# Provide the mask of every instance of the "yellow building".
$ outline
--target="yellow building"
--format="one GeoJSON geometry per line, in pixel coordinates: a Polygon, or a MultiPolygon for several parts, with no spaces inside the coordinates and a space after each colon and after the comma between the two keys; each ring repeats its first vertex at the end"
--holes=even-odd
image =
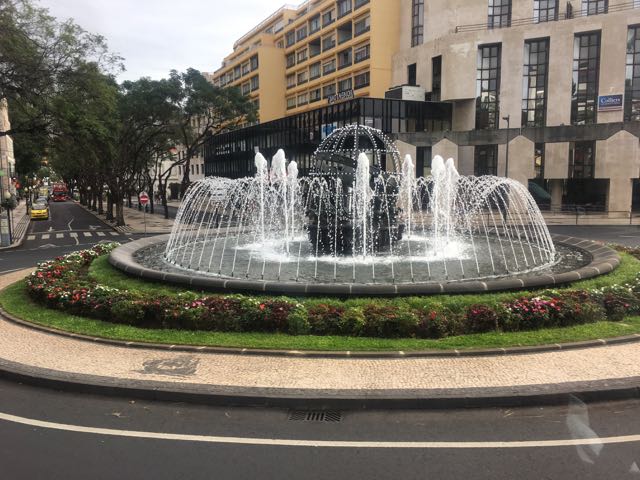
{"type": "Polygon", "coordinates": [[[309,0],[296,8],[285,5],[234,43],[234,52],[224,59],[223,66],[213,74],[213,83],[221,87],[235,86],[255,101],[259,108],[259,121],[264,122],[317,108],[327,103],[356,96],[382,98],[391,85],[392,73],[392,56],[398,48],[400,19],[396,0],[309,0]]]}

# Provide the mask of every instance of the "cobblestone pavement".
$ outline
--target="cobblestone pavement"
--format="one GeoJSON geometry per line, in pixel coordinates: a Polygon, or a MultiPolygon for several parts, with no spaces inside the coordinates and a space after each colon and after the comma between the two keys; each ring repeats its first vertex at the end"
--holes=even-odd
{"type": "MultiPolygon", "coordinates": [[[[0,361],[11,362],[34,368],[44,368],[63,373],[105,377],[120,381],[137,381],[154,380],[187,386],[192,384],[246,388],[251,387],[304,390],[321,390],[400,391],[534,386],[581,382],[589,382],[640,376],[640,343],[635,343],[576,350],[516,355],[439,358],[339,359],[331,358],[304,358],[231,354],[175,352],[150,348],[131,348],[108,345],[41,332],[0,319],[0,361]]],[[[0,289],[26,275],[28,269],[0,277],[0,289]]]]}

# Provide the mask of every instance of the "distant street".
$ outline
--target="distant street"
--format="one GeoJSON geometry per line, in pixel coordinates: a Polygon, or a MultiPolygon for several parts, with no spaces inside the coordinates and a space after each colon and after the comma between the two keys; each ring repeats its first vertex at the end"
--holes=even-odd
{"type": "Polygon", "coordinates": [[[116,241],[124,243],[141,236],[137,234],[122,234],[73,202],[50,202],[50,220],[34,220],[29,227],[24,244],[17,248],[0,252],[0,274],[5,272],[33,266],[38,262],[93,245],[97,243],[116,241]]]}

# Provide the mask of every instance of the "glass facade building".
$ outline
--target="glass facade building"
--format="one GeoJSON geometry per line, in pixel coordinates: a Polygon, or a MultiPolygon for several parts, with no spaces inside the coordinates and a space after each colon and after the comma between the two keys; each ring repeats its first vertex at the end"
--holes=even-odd
{"type": "Polygon", "coordinates": [[[379,129],[390,134],[451,130],[452,112],[452,104],[435,102],[418,102],[387,99],[357,98],[351,100],[249,127],[213,136],[207,141],[204,151],[205,165],[205,175],[239,178],[255,174],[254,157],[256,151],[260,151],[268,160],[281,148],[285,151],[288,159],[296,161],[301,175],[306,175],[311,167],[311,156],[322,140],[335,129],[349,124],[358,123],[379,129]]]}

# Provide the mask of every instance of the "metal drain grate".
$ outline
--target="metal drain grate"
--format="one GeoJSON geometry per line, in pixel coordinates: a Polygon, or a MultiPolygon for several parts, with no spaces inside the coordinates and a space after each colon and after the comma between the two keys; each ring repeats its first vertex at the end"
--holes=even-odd
{"type": "Polygon", "coordinates": [[[295,421],[318,422],[340,422],[342,419],[342,412],[333,410],[320,411],[294,410],[289,412],[289,420],[295,421]]]}

